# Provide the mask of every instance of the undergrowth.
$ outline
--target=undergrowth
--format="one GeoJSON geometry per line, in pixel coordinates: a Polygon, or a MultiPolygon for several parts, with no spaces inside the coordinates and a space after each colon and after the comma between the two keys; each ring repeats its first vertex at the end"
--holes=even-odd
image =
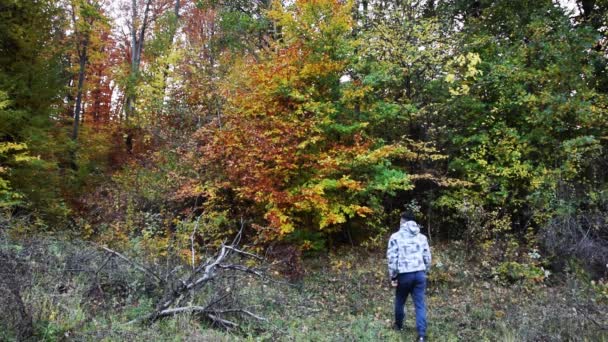
{"type": "MultiPolygon", "coordinates": [[[[76,258],[97,253],[90,245],[51,238],[26,241],[4,239],[0,242],[1,252],[29,266],[29,277],[16,276],[21,283],[20,296],[32,319],[34,332],[32,340],[43,341],[75,340],[80,341],[148,341],[152,340],[175,341],[211,340],[216,341],[270,341],[281,340],[304,341],[411,341],[416,337],[412,304],[408,301],[405,331],[398,333],[391,330],[393,310],[393,291],[386,278],[385,262],[382,254],[345,249],[304,259],[306,274],[300,282],[292,283],[245,278],[233,288],[225,291],[239,291],[246,307],[267,318],[268,322],[240,319],[238,329],[227,331],[213,326],[209,322],[185,315],[164,319],[152,324],[126,324],[131,320],[144,315],[153,308],[152,293],[147,293],[144,276],[118,262],[110,271],[93,275],[75,270],[76,258]]],[[[563,274],[551,275],[542,282],[517,281],[506,283],[497,278],[488,268],[469,261],[459,243],[434,247],[434,265],[429,276],[427,299],[429,341],[497,341],[608,341],[605,312],[608,312],[608,288],[604,281],[591,281],[575,263],[563,274]]],[[[14,333],[6,327],[0,335],[0,340],[17,340],[14,333]]]]}

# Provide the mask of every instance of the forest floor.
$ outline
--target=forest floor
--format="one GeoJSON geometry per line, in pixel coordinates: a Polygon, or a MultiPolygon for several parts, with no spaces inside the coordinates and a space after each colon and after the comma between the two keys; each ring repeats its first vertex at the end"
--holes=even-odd
{"type": "MultiPolygon", "coordinates": [[[[148,312],[153,306],[153,301],[124,290],[106,290],[102,306],[86,277],[65,275],[74,262],[69,253],[82,252],[82,246],[52,240],[35,244],[35,250],[27,251],[34,245],[3,241],[0,250],[5,255],[17,255],[31,266],[26,285],[21,288],[21,297],[32,317],[36,340],[51,341],[73,340],[82,341],[276,341],[412,341],[416,338],[413,307],[410,299],[407,304],[406,330],[400,333],[391,330],[394,290],[389,287],[383,253],[362,252],[347,248],[328,254],[319,254],[304,258],[306,273],[302,281],[295,284],[280,282],[265,282],[244,278],[233,291],[239,291],[249,309],[267,318],[267,322],[240,319],[239,328],[229,331],[214,329],[208,323],[183,315],[143,325],[124,323],[148,312]]],[[[542,283],[520,283],[505,284],[494,279],[486,268],[468,260],[460,243],[434,247],[435,266],[430,275],[427,296],[429,341],[608,341],[605,313],[608,309],[604,294],[594,292],[581,277],[570,274],[551,275],[542,283]]],[[[125,283],[136,284],[139,278],[127,279],[125,283]]]]}

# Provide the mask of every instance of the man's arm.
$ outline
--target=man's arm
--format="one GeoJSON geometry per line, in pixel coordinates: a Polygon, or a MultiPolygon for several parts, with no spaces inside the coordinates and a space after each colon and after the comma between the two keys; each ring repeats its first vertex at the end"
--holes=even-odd
{"type": "Polygon", "coordinates": [[[397,279],[398,270],[397,266],[398,260],[398,245],[396,239],[391,237],[388,244],[387,253],[388,269],[391,280],[397,279]]]}
{"type": "Polygon", "coordinates": [[[427,238],[423,236],[424,237],[422,245],[422,250],[423,260],[425,264],[427,273],[430,270],[432,257],[431,256],[430,246],[429,246],[427,238]]]}

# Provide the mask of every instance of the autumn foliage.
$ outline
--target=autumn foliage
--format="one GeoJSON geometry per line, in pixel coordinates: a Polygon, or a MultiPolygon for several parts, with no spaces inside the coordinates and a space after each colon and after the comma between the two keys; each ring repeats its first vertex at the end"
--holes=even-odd
{"type": "Polygon", "coordinates": [[[259,222],[267,228],[261,231],[264,239],[281,238],[297,229],[309,228],[329,232],[334,231],[349,219],[377,214],[381,209],[378,202],[380,193],[411,187],[405,172],[391,166],[391,160],[404,154],[406,149],[397,145],[385,145],[366,132],[367,121],[357,118],[356,99],[352,94],[363,90],[360,84],[341,83],[340,78],[345,75],[352,48],[347,39],[353,27],[350,17],[351,4],[332,0],[317,1],[298,1],[294,7],[287,9],[277,5],[271,14],[283,28],[282,37],[258,60],[250,58],[239,64],[224,89],[228,102],[224,115],[211,126],[198,131],[200,167],[205,173],[213,175],[211,188],[228,188],[234,191],[239,199],[254,202],[267,222],[259,222]]]}
{"type": "Polygon", "coordinates": [[[316,0],[279,1],[151,0],[43,0],[26,3],[7,1],[0,22],[0,203],[8,213],[35,217],[48,228],[59,229],[69,226],[84,236],[151,243],[167,250],[173,243],[217,244],[233,234],[243,220],[247,222],[246,236],[252,242],[290,244],[306,250],[346,242],[381,248],[404,208],[413,209],[429,238],[464,239],[471,246],[504,246],[515,241],[538,247],[533,235],[568,213],[601,211],[607,199],[606,146],[606,40],[601,8],[581,7],[574,17],[558,3],[452,1],[316,0]]]}

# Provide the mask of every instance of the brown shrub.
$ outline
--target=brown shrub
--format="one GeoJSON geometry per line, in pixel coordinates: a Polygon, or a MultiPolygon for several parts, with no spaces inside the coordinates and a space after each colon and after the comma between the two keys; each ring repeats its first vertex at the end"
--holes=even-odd
{"type": "Polygon", "coordinates": [[[569,258],[576,258],[593,277],[599,278],[608,276],[608,212],[584,212],[577,215],[563,215],[555,217],[541,231],[540,240],[546,250],[554,260],[554,266],[559,269],[563,268],[569,258]]]}
{"type": "Polygon", "coordinates": [[[301,280],[304,275],[304,268],[302,262],[302,251],[296,246],[284,244],[274,245],[269,247],[266,254],[269,259],[272,260],[277,271],[286,276],[289,280],[293,282],[301,280]]]}
{"type": "Polygon", "coordinates": [[[19,341],[25,341],[32,340],[33,336],[33,330],[32,319],[21,297],[20,288],[25,285],[27,276],[29,273],[25,264],[7,253],[0,251],[0,308],[2,308],[0,315],[0,330],[3,330],[7,336],[0,335],[0,338],[7,338],[11,336],[15,338],[19,341]]]}

